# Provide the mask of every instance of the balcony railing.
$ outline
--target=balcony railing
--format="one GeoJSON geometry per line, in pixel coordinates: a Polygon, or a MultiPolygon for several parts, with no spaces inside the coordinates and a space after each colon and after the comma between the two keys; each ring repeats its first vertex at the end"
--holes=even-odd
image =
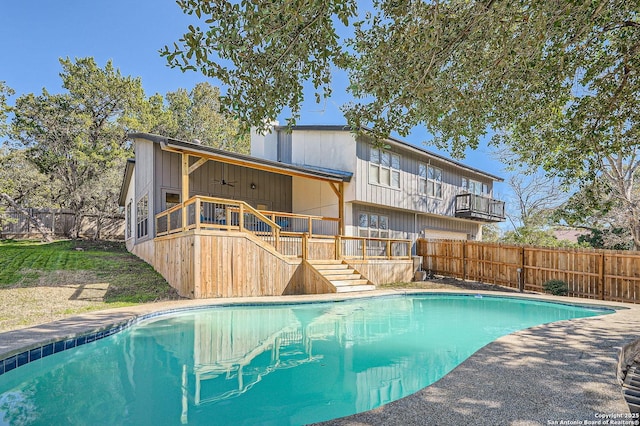
{"type": "Polygon", "coordinates": [[[489,222],[500,222],[505,220],[505,202],[474,194],[466,193],[468,194],[461,194],[456,196],[456,205],[455,216],[458,217],[474,219],[489,222]]]}

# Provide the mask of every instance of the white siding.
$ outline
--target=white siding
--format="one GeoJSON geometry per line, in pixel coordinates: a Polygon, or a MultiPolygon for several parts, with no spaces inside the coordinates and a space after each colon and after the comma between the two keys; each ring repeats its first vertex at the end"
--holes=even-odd
{"type": "Polygon", "coordinates": [[[292,178],[292,212],[300,214],[318,215],[328,217],[339,217],[338,204],[338,198],[327,182],[297,177],[292,178]]]}

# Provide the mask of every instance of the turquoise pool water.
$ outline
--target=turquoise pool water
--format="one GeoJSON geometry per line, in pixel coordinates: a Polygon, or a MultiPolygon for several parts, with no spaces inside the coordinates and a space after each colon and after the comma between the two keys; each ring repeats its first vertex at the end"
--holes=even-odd
{"type": "Polygon", "coordinates": [[[462,296],[416,295],[315,304],[224,307],[187,311],[147,320],[107,338],[37,360],[0,376],[0,424],[105,424],[161,425],[168,424],[250,424],[297,425],[326,420],[368,410],[418,391],[439,379],[483,346],[501,336],[535,325],[567,319],[600,315],[611,311],[509,298],[462,296]]]}

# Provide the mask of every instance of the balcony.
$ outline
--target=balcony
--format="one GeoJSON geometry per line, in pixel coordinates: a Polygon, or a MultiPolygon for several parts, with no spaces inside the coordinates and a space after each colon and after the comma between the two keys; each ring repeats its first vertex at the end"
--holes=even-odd
{"type": "Polygon", "coordinates": [[[504,201],[500,201],[474,194],[466,193],[468,194],[461,194],[456,196],[456,203],[455,216],[457,217],[477,220],[487,222],[501,222],[505,220],[505,205],[504,201]]]}

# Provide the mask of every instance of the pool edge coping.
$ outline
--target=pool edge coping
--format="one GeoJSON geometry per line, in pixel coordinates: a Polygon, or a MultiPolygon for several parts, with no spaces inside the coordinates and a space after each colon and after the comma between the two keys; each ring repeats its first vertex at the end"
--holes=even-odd
{"type": "Polygon", "coordinates": [[[45,357],[106,338],[146,320],[176,313],[220,307],[245,306],[280,306],[317,303],[342,302],[348,300],[428,294],[437,295],[467,296],[471,297],[479,295],[497,298],[520,299],[597,309],[614,310],[609,315],[614,315],[618,310],[640,308],[639,306],[618,302],[600,301],[589,299],[571,298],[532,293],[499,292],[493,291],[471,291],[440,289],[386,289],[373,292],[360,292],[337,294],[255,297],[226,298],[170,301],[96,311],[26,328],[0,333],[0,377],[8,372],[45,357]],[[63,332],[59,334],[55,333],[47,339],[34,338],[30,343],[18,344],[9,349],[3,350],[1,346],[6,337],[23,334],[44,333],[38,330],[43,327],[54,327],[58,324],[62,325],[63,332]],[[122,318],[105,322],[95,318],[107,314],[121,314],[122,318]],[[73,322],[80,330],[64,333],[64,323],[73,322]],[[80,326],[88,319],[90,323],[97,322],[100,324],[86,327],[80,326]]]}

